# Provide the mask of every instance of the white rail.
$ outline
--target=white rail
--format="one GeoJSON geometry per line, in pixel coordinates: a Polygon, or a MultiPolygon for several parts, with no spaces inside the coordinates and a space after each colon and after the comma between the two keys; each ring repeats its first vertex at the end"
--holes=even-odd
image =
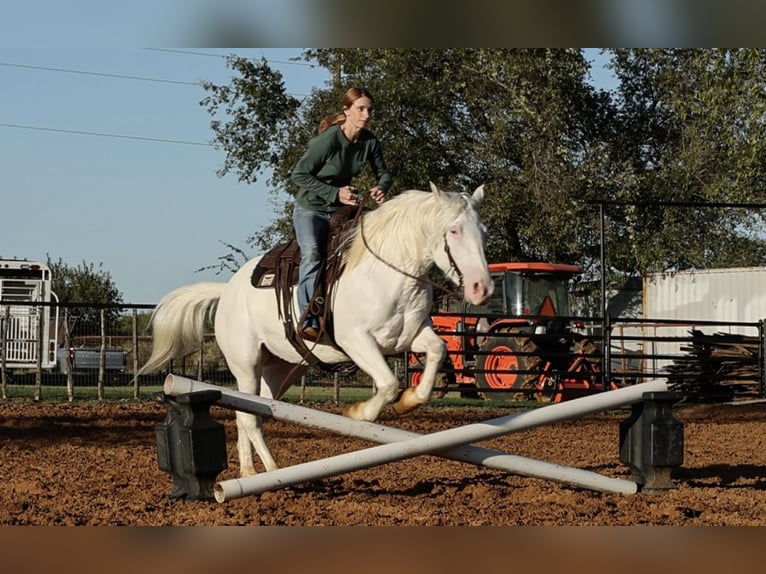
{"type": "Polygon", "coordinates": [[[372,423],[364,422],[279,401],[258,397],[170,374],[165,381],[164,392],[170,396],[211,389],[220,391],[223,397],[216,403],[220,406],[382,443],[375,447],[300,464],[253,476],[218,482],[213,490],[217,501],[221,502],[288,486],[426,454],[434,455],[528,476],[554,480],[589,489],[629,494],[637,492],[637,485],[631,481],[608,477],[592,472],[474,446],[469,443],[488,439],[628,405],[642,400],[643,393],[669,390],[664,380],[652,381],[482,422],[425,435],[372,423]]]}

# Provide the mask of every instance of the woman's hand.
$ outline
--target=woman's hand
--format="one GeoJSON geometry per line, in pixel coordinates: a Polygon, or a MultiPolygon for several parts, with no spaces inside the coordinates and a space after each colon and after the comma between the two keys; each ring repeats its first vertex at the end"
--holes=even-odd
{"type": "Polygon", "coordinates": [[[339,188],[338,194],[338,198],[341,203],[348,205],[358,205],[358,194],[355,187],[349,185],[339,188]]]}
{"type": "Polygon", "coordinates": [[[369,190],[370,197],[378,204],[380,204],[384,202],[386,198],[385,193],[380,186],[375,186],[369,190]]]}

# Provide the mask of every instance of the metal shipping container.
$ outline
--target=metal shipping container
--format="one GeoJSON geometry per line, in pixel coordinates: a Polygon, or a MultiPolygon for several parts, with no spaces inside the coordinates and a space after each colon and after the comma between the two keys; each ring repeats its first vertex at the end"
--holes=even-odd
{"type": "MultiPolygon", "coordinates": [[[[766,267],[750,267],[647,274],[643,281],[643,317],[656,322],[645,335],[663,337],[686,336],[693,328],[709,334],[722,332],[752,336],[757,335],[757,330],[746,326],[730,325],[699,325],[698,322],[715,321],[732,323],[743,322],[756,322],[766,318],[766,267]],[[685,321],[682,325],[662,325],[662,319],[685,321]]],[[[680,342],[657,342],[654,352],[661,354],[680,354],[680,342]]],[[[665,359],[664,365],[672,361],[665,359]]]]}

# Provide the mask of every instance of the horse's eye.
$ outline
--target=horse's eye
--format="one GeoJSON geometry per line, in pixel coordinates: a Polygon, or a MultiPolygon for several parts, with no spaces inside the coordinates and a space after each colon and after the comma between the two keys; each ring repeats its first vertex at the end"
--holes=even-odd
{"type": "Polygon", "coordinates": [[[453,235],[456,235],[460,233],[460,229],[459,226],[454,225],[449,227],[449,233],[453,235]]]}

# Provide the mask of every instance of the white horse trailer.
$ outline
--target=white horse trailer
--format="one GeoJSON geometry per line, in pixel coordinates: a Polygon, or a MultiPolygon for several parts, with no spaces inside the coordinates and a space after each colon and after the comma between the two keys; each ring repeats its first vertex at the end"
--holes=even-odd
{"type": "Polygon", "coordinates": [[[50,268],[42,263],[23,260],[0,260],[0,344],[0,359],[8,369],[33,369],[39,365],[46,370],[56,366],[56,352],[58,345],[58,299],[51,289],[52,280],[50,268]]]}

